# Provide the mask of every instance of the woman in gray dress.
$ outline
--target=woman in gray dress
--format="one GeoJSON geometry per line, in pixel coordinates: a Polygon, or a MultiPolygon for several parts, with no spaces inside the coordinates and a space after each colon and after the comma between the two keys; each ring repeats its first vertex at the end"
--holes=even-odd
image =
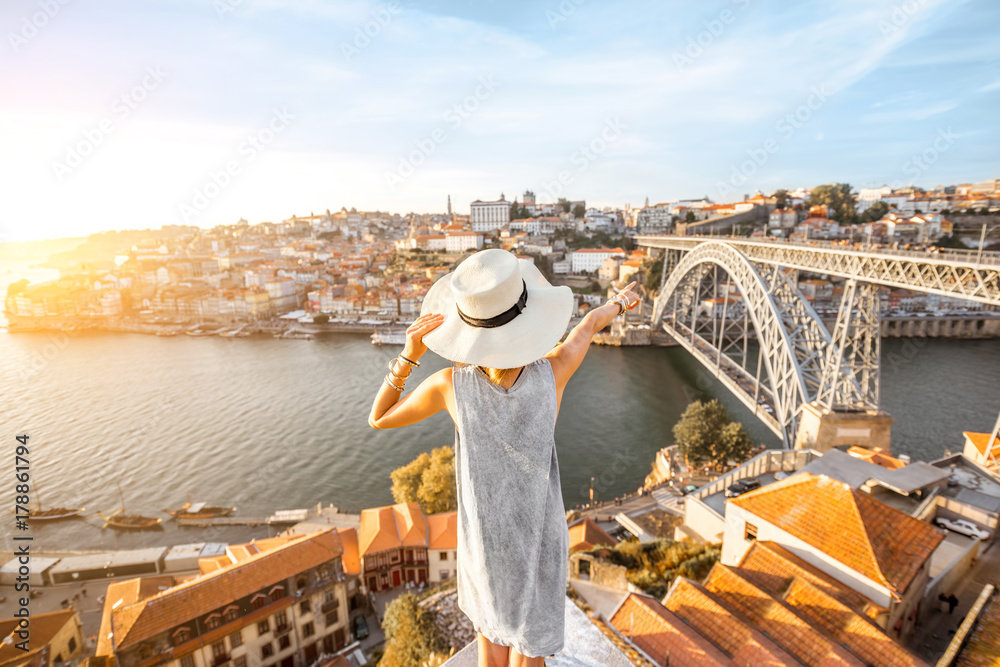
{"type": "Polygon", "coordinates": [[[480,667],[536,667],[563,647],[568,536],[553,432],[565,386],[583,360],[594,334],[639,302],[632,283],[601,307],[592,309],[561,343],[575,303],[570,287],[550,285],[530,260],[519,260],[506,250],[490,249],[473,254],[431,287],[423,302],[421,316],[408,327],[403,352],[392,361],[372,407],[368,423],[377,429],[407,426],[446,409],[456,425],[455,456],[458,512],[457,579],[458,603],[477,631],[480,667]],[[403,397],[404,383],[428,348],[456,364],[428,376],[409,394],[403,397]]]}

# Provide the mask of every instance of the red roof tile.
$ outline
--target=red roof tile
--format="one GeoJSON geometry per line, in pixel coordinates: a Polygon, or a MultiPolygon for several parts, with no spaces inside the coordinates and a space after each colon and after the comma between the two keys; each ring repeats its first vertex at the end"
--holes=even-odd
{"type": "Polygon", "coordinates": [[[359,549],[362,557],[371,554],[407,546],[428,547],[428,533],[427,524],[418,504],[413,502],[361,510],[359,541],[359,549]]]}
{"type": "Polygon", "coordinates": [[[457,550],[457,511],[443,513],[433,514],[426,516],[429,534],[428,549],[457,550]]]}
{"type": "MultiPolygon", "coordinates": [[[[67,623],[74,623],[74,618],[78,620],[76,610],[71,609],[42,613],[33,613],[30,618],[30,639],[27,644],[29,651],[23,651],[12,644],[0,641],[0,665],[24,661],[51,642],[67,623]]],[[[6,638],[19,627],[20,619],[16,618],[0,619],[0,638],[6,638]]],[[[21,638],[15,635],[13,639],[15,643],[21,642],[21,638]]],[[[53,660],[56,656],[50,654],[49,661],[53,660]]],[[[67,661],[69,656],[63,655],[63,659],[67,661]]]]}
{"type": "Polygon", "coordinates": [[[643,594],[630,593],[616,609],[609,621],[621,634],[654,660],[662,667],[667,663],[663,658],[668,655],[671,665],[712,666],[727,666],[732,663],[728,657],[655,599],[643,594]]]}
{"type": "Polygon", "coordinates": [[[904,592],[944,537],[942,533],[925,523],[851,488],[848,484],[823,475],[801,473],[728,501],[810,545],[862,575],[885,586],[896,595],[904,592]]]}
{"type": "Polygon", "coordinates": [[[617,542],[602,529],[594,520],[589,517],[585,517],[569,527],[569,550],[580,549],[588,551],[599,545],[610,546],[614,546],[617,542]]]}

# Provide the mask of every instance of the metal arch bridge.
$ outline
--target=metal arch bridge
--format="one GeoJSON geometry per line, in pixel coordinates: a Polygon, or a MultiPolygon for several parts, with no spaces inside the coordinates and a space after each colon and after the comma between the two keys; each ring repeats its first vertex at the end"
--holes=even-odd
{"type": "Polygon", "coordinates": [[[979,258],[967,252],[935,253],[887,250],[869,251],[827,243],[793,243],[773,241],[752,241],[742,237],[637,236],[638,246],[665,250],[661,289],[654,306],[653,323],[663,322],[663,329],[707,368],[790,448],[794,441],[802,408],[810,402],[835,412],[866,412],[879,410],[879,364],[880,346],[878,286],[896,287],[1000,306],[1000,257],[994,253],[979,258]],[[833,331],[829,331],[797,287],[798,270],[846,278],[844,294],[833,331]],[[757,355],[749,354],[750,337],[757,340],[757,355]],[[731,293],[738,293],[742,299],[729,299],[731,293]]]}

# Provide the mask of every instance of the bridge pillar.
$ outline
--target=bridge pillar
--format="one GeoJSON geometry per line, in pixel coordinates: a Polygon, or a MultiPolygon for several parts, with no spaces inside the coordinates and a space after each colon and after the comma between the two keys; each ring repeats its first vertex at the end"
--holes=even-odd
{"type": "Polygon", "coordinates": [[[834,411],[814,401],[804,405],[799,419],[798,428],[794,445],[795,449],[813,449],[822,453],[839,446],[857,446],[870,449],[877,447],[889,453],[890,445],[891,426],[894,420],[886,413],[874,410],[860,411],[834,411]]]}

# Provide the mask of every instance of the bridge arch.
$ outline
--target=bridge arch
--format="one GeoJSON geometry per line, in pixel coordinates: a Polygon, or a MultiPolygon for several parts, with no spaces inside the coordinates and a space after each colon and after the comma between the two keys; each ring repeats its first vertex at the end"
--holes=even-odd
{"type": "Polygon", "coordinates": [[[816,399],[823,379],[823,362],[832,337],[817,314],[800,293],[794,280],[778,267],[754,263],[730,245],[722,242],[705,242],[686,253],[671,272],[662,286],[654,308],[654,323],[658,325],[668,305],[671,309],[662,326],[682,345],[710,370],[790,448],[794,441],[801,406],[816,399]],[[710,313],[705,313],[702,303],[707,294],[718,296],[720,269],[743,298],[738,319],[728,312],[730,300],[724,297],[720,314],[717,300],[711,301],[710,313]],[[752,333],[759,347],[756,364],[747,358],[747,342],[752,333]]]}

